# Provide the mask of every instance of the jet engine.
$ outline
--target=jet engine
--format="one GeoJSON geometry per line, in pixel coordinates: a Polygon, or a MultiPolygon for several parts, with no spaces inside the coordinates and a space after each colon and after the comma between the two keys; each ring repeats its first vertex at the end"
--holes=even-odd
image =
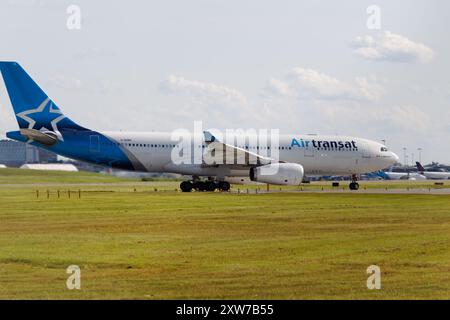
{"type": "Polygon", "coordinates": [[[284,185],[298,185],[302,182],[304,174],[304,169],[302,165],[294,163],[272,163],[264,166],[254,167],[250,169],[250,178],[252,181],[271,184],[284,185]]]}

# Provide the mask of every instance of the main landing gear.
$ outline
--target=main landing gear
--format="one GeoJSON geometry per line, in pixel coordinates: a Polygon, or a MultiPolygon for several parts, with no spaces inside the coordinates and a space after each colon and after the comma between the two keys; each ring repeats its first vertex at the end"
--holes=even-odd
{"type": "Polygon", "coordinates": [[[359,188],[359,184],[357,182],[357,175],[353,174],[355,175],[352,175],[351,180],[352,178],[352,182],[349,185],[350,190],[358,190],[359,188]]]}
{"type": "Polygon", "coordinates": [[[218,189],[221,191],[229,191],[231,186],[230,185],[227,181],[217,181],[209,180],[205,181],[198,180],[194,181],[185,181],[181,182],[180,187],[181,191],[184,192],[191,192],[193,189],[197,191],[207,191],[212,192],[218,189]]]}

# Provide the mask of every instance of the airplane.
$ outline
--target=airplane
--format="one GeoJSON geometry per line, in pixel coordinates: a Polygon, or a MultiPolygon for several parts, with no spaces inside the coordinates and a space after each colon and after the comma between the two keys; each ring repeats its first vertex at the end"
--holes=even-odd
{"type": "Polygon", "coordinates": [[[427,178],[423,175],[420,174],[416,172],[396,172],[388,171],[386,172],[381,170],[376,174],[386,180],[426,180],[427,178]]]}
{"type": "Polygon", "coordinates": [[[416,162],[416,165],[419,173],[424,176],[428,179],[438,179],[442,180],[449,179],[450,177],[450,172],[441,171],[443,172],[437,171],[426,171],[424,167],[422,166],[420,162],[416,162]]]}
{"type": "Polygon", "coordinates": [[[62,156],[112,168],[135,171],[150,172],[166,172],[192,176],[192,179],[181,182],[180,187],[182,192],[199,191],[228,191],[231,185],[226,179],[245,177],[255,182],[282,185],[299,185],[307,175],[343,175],[351,177],[350,190],[359,189],[358,174],[376,171],[390,166],[398,161],[398,156],[381,143],[361,138],[346,136],[302,135],[297,134],[279,135],[278,139],[265,144],[248,136],[235,135],[232,142],[224,141],[210,131],[195,133],[189,150],[173,138],[173,132],[101,132],[82,127],[67,117],[17,62],[0,62],[0,69],[20,130],[6,133],[8,138],[30,144],[53,152],[62,156]],[[174,154],[188,153],[193,150],[200,150],[200,162],[174,161],[174,154]],[[209,160],[221,158],[217,155],[232,155],[232,161],[222,162],[209,160]],[[270,152],[270,156],[265,155],[270,152]]]}

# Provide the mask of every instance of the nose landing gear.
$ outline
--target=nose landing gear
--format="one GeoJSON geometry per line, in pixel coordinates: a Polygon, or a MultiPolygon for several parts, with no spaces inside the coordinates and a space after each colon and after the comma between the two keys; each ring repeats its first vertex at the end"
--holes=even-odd
{"type": "Polygon", "coordinates": [[[349,189],[352,190],[357,190],[359,189],[359,185],[357,181],[358,176],[354,174],[353,176],[352,174],[352,181],[349,185],[349,189]]]}
{"type": "Polygon", "coordinates": [[[359,188],[359,184],[355,181],[356,182],[351,182],[349,185],[350,190],[358,190],[359,188]]]}

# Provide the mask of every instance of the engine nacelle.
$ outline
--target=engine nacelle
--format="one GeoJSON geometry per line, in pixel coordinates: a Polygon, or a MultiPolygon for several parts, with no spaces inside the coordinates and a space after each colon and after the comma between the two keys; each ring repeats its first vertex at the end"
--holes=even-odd
{"type": "Polygon", "coordinates": [[[302,165],[294,163],[272,163],[274,164],[263,165],[265,166],[254,167],[250,169],[250,179],[253,181],[264,183],[282,185],[298,185],[302,182],[304,174],[304,169],[302,165]]]}

